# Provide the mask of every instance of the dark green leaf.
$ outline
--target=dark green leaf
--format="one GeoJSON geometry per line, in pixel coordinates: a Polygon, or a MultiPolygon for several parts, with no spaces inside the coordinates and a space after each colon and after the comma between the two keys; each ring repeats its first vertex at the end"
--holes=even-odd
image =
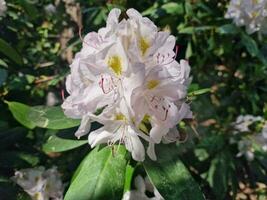
{"type": "Polygon", "coordinates": [[[241,36],[242,40],[242,43],[245,47],[251,56],[254,57],[259,54],[259,51],[258,46],[254,39],[246,34],[244,32],[241,36]]]}
{"type": "Polygon", "coordinates": [[[226,24],[217,28],[217,32],[221,34],[234,34],[238,33],[238,28],[233,24],[226,24]]]}
{"type": "Polygon", "coordinates": [[[224,200],[228,189],[228,185],[232,166],[232,159],[228,152],[226,151],[227,152],[222,152],[218,154],[217,154],[216,158],[212,160],[210,168],[208,174],[208,181],[214,193],[218,200],[224,200]]]}
{"type": "Polygon", "coordinates": [[[156,155],[158,156],[157,161],[152,161],[148,159],[145,160],[144,165],[146,171],[150,179],[164,198],[170,200],[204,200],[204,197],[198,185],[182,162],[177,154],[177,148],[172,145],[156,145],[156,155]]]}
{"type": "Polygon", "coordinates": [[[7,70],[0,68],[0,86],[2,86],[2,85],[6,80],[8,73],[7,75],[7,70]]]}
{"type": "Polygon", "coordinates": [[[18,64],[21,65],[23,64],[23,62],[22,58],[15,49],[10,46],[7,42],[0,38],[0,52],[5,55],[13,61],[18,64]]]}
{"type": "Polygon", "coordinates": [[[79,199],[80,200],[104,200],[102,199],[116,200],[121,199],[123,192],[127,160],[125,159],[126,153],[124,146],[114,146],[115,149],[114,156],[110,147],[101,148],[103,149],[96,148],[87,155],[87,156],[82,162],[75,173],[70,186],[66,194],[64,199],[67,200],[79,199]]]}

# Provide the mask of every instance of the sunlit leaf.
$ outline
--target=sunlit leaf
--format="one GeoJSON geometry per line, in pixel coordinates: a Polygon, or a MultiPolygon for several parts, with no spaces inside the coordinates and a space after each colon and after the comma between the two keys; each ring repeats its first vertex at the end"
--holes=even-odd
{"type": "Polygon", "coordinates": [[[53,129],[65,129],[77,126],[80,124],[80,120],[76,120],[72,119],[66,117],[60,107],[55,107],[39,106],[31,107],[21,103],[17,102],[6,102],[15,119],[23,125],[31,129],[37,127],[53,129]]]}
{"type": "Polygon", "coordinates": [[[43,150],[48,153],[51,152],[60,152],[65,151],[76,148],[89,142],[86,140],[77,140],[79,139],[73,140],[61,138],[60,137],[56,135],[53,135],[49,137],[47,141],[43,146],[43,150]]]}
{"type": "Polygon", "coordinates": [[[120,147],[114,145],[114,155],[110,147],[101,148],[96,148],[87,155],[78,168],[73,178],[70,186],[66,194],[64,199],[67,200],[79,199],[80,200],[99,200],[103,199],[116,200],[121,199],[123,192],[124,187],[125,173],[127,161],[125,158],[126,152],[125,148],[121,145],[120,147]]]}

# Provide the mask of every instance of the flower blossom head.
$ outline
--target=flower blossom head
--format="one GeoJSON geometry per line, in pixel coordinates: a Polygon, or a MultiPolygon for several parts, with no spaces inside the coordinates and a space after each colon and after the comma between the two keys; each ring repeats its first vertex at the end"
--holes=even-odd
{"type": "Polygon", "coordinates": [[[55,167],[47,170],[46,171],[44,167],[37,167],[39,168],[34,168],[24,169],[15,172],[15,176],[12,177],[13,181],[14,181],[21,187],[31,196],[33,200],[50,200],[48,199],[57,200],[62,200],[63,198],[63,190],[64,188],[60,178],[60,174],[59,173],[55,167]]]}
{"type": "Polygon", "coordinates": [[[3,16],[5,16],[5,11],[6,13],[7,8],[5,0],[0,0],[0,17],[3,16]]]}
{"type": "Polygon", "coordinates": [[[155,160],[156,156],[154,150],[154,145],[162,141],[169,142],[176,142],[179,138],[179,133],[175,126],[181,121],[186,118],[192,118],[192,114],[189,107],[185,101],[187,93],[187,88],[190,81],[189,77],[190,69],[188,61],[184,60],[178,62],[175,60],[177,52],[174,51],[175,45],[175,37],[164,31],[158,31],[157,27],[152,21],[147,18],[142,16],[138,11],[131,9],[126,11],[127,19],[120,20],[121,11],[115,8],[109,13],[106,26],[98,30],[98,32],[90,32],[83,39],[83,45],[81,51],[77,53],[70,67],[71,71],[66,80],[66,87],[69,94],[62,105],[65,114],[71,118],[81,119],[81,124],[75,134],[78,138],[89,133],[92,120],[104,125],[101,128],[93,131],[89,134],[88,141],[92,147],[102,143],[106,143],[111,145],[115,143],[123,143],[136,161],[143,161],[145,158],[145,150],[142,142],[148,142],[149,146],[147,152],[150,158],[155,160]]]}
{"type": "Polygon", "coordinates": [[[246,28],[247,33],[251,34],[257,31],[260,31],[266,34],[267,32],[267,0],[231,0],[226,14],[225,17],[228,18],[232,18],[234,22],[237,26],[245,26],[246,28]]]}

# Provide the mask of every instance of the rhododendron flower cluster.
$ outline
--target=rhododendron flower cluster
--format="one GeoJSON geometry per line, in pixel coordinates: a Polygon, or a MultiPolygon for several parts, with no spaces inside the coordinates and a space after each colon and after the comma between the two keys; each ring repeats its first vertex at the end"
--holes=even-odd
{"type": "Polygon", "coordinates": [[[63,198],[63,190],[64,188],[59,173],[55,167],[52,168],[47,170],[46,171],[44,167],[39,167],[35,168],[23,169],[15,172],[15,176],[11,178],[20,186],[31,196],[33,200],[62,200],[63,198]]]}
{"type": "Polygon", "coordinates": [[[192,114],[189,107],[185,101],[187,93],[187,88],[190,81],[189,77],[190,69],[189,63],[185,60],[181,60],[179,64],[175,59],[177,52],[174,51],[175,45],[175,37],[164,31],[159,31],[156,25],[146,17],[142,17],[140,13],[133,9],[126,10],[125,18],[121,19],[123,15],[119,9],[112,9],[108,17],[106,27],[99,29],[98,32],[90,32],[84,37],[81,51],[77,53],[70,67],[72,72],[67,76],[66,84],[67,90],[70,96],[66,98],[62,106],[66,115],[72,118],[81,119],[81,125],[75,134],[78,138],[89,133],[91,121],[95,121],[104,125],[102,127],[91,132],[88,137],[89,143],[92,147],[102,143],[106,143],[110,145],[117,143],[123,143],[128,151],[132,152],[132,157],[138,161],[143,161],[145,157],[144,141],[149,143],[147,151],[149,157],[154,160],[156,159],[154,145],[161,142],[173,142],[180,138],[176,126],[183,118],[191,118],[192,114]]]}
{"type": "Polygon", "coordinates": [[[234,22],[237,26],[246,26],[246,31],[250,34],[251,34],[257,31],[260,31],[264,33],[267,33],[267,0],[231,0],[230,4],[229,5],[228,10],[225,16],[227,18],[232,18],[234,22]]]}

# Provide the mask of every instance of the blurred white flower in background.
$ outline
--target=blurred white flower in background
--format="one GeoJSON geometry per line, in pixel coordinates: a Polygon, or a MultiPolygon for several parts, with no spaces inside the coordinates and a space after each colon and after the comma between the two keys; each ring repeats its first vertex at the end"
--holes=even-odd
{"type": "Polygon", "coordinates": [[[6,13],[7,8],[5,0],[0,0],[0,17],[3,16],[5,16],[5,11],[6,13]]]}
{"type": "Polygon", "coordinates": [[[251,34],[257,31],[260,31],[266,34],[267,32],[267,0],[231,0],[227,11],[225,15],[226,18],[232,18],[234,22],[237,26],[245,26],[248,34],[251,34]]]}
{"type": "Polygon", "coordinates": [[[149,143],[149,147],[147,152],[151,159],[155,160],[154,144],[159,143],[163,140],[167,142],[176,142],[179,138],[179,133],[175,126],[182,120],[186,118],[192,118],[192,113],[189,107],[185,102],[188,86],[190,82],[189,74],[190,68],[188,61],[182,60],[179,63],[175,60],[177,52],[174,52],[175,42],[175,37],[164,31],[159,31],[153,22],[146,17],[142,17],[140,13],[133,9],[128,10],[122,14],[119,9],[113,9],[108,15],[106,27],[102,28],[97,32],[90,32],[84,37],[81,51],[77,53],[70,67],[71,71],[66,80],[66,87],[70,96],[66,98],[62,106],[66,115],[71,118],[82,119],[80,127],[75,134],[78,138],[86,134],[90,131],[92,121],[97,121],[105,126],[89,134],[89,144],[93,147],[102,143],[106,143],[111,145],[117,142],[125,144],[126,148],[131,152],[134,159],[142,162],[145,158],[144,148],[140,138],[149,143]],[[145,126],[144,121],[152,126],[151,130],[141,131],[140,126],[145,126]],[[127,19],[118,20],[123,14],[127,15],[127,19]]]}
{"type": "Polygon", "coordinates": [[[245,156],[245,157],[248,161],[252,161],[254,158],[254,154],[252,146],[252,142],[251,140],[246,138],[242,138],[242,140],[238,141],[238,148],[239,152],[236,156],[238,157],[245,156]]]}
{"type": "Polygon", "coordinates": [[[248,161],[252,161],[254,158],[254,154],[255,148],[258,149],[262,149],[263,151],[267,151],[267,122],[263,117],[250,115],[239,115],[236,120],[232,125],[234,129],[233,133],[233,137],[230,138],[230,144],[234,144],[236,143],[238,147],[238,151],[237,157],[245,156],[245,157],[248,161]],[[254,125],[253,131],[251,126],[252,125],[254,125]]]}
{"type": "Polygon", "coordinates": [[[266,121],[262,128],[261,132],[255,135],[254,137],[255,141],[259,144],[264,151],[267,151],[267,123],[266,121]]]}
{"type": "Polygon", "coordinates": [[[236,133],[243,132],[248,132],[250,131],[249,126],[253,124],[254,122],[261,121],[263,118],[259,116],[245,115],[241,115],[239,116],[238,116],[236,120],[233,124],[234,128],[236,131],[236,133]]]}
{"type": "Polygon", "coordinates": [[[156,188],[156,187],[153,186],[148,177],[145,178],[145,179],[140,175],[139,175],[135,177],[134,184],[136,190],[127,191],[124,195],[122,199],[123,200],[164,200],[164,199],[160,194],[156,188]],[[149,192],[155,195],[152,197],[148,197],[146,193],[147,192],[149,192]]]}
{"type": "Polygon", "coordinates": [[[46,171],[44,167],[37,167],[39,168],[35,168],[23,169],[15,172],[15,176],[12,177],[12,180],[18,184],[21,187],[31,196],[33,200],[63,200],[63,192],[64,188],[59,173],[55,167],[52,168],[47,170],[46,171]]]}
{"type": "Polygon", "coordinates": [[[52,15],[56,13],[56,6],[50,3],[51,4],[46,5],[44,8],[45,12],[49,15],[52,15]]]}
{"type": "Polygon", "coordinates": [[[59,103],[59,100],[55,94],[55,93],[50,91],[50,92],[47,93],[46,100],[46,105],[49,106],[54,106],[59,103]]]}

